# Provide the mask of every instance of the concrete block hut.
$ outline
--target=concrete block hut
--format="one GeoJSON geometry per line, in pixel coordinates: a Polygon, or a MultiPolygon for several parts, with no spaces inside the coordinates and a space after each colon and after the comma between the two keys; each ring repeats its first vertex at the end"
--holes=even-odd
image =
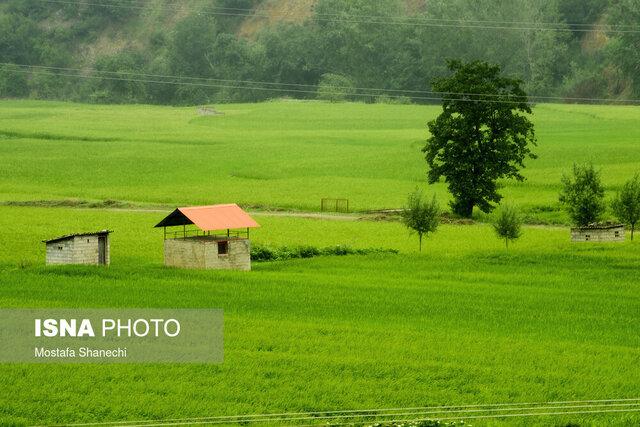
{"type": "Polygon", "coordinates": [[[571,237],[573,242],[625,242],[625,230],[623,224],[591,224],[585,227],[571,228],[571,237]]]}
{"type": "Polygon", "coordinates": [[[164,265],[174,267],[200,269],[210,269],[251,270],[249,230],[260,226],[248,214],[235,204],[225,204],[221,205],[177,208],[154,227],[162,227],[164,231],[164,265]]]}
{"type": "Polygon", "coordinates": [[[43,241],[46,245],[46,265],[75,264],[104,265],[110,265],[110,243],[109,234],[113,231],[107,230],[100,231],[70,234],[43,241]]]}

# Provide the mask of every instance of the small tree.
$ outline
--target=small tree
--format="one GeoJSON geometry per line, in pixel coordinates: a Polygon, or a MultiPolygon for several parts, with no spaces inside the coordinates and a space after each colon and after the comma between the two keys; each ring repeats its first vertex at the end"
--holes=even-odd
{"type": "Polygon", "coordinates": [[[573,164],[573,177],[564,175],[562,179],[562,189],[559,197],[559,201],[564,204],[569,215],[574,223],[578,226],[583,227],[600,220],[606,209],[604,198],[604,188],[600,179],[600,173],[596,170],[592,164],[582,165],[573,164]]]}
{"type": "Polygon", "coordinates": [[[407,205],[402,213],[402,220],[406,227],[418,234],[420,252],[422,249],[422,241],[424,236],[431,232],[435,232],[439,224],[440,209],[437,201],[434,195],[431,201],[425,199],[423,194],[420,190],[416,190],[409,195],[407,205]]]}
{"type": "Polygon", "coordinates": [[[522,222],[515,208],[507,205],[501,208],[498,213],[493,226],[497,236],[505,241],[506,248],[508,249],[509,241],[518,239],[521,235],[521,226],[522,222]]]}
{"type": "Polygon", "coordinates": [[[631,226],[631,240],[633,240],[635,227],[636,224],[640,218],[640,174],[636,174],[633,179],[626,182],[623,186],[620,192],[618,192],[613,201],[612,206],[614,213],[619,220],[631,226]]]}

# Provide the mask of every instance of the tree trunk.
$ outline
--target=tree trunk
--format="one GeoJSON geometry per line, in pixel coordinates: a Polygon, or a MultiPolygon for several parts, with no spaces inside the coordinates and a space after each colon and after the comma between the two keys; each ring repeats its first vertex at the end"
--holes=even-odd
{"type": "Polygon", "coordinates": [[[465,217],[467,218],[471,218],[473,213],[473,210],[475,205],[475,201],[472,200],[467,203],[467,211],[465,217]]]}
{"type": "Polygon", "coordinates": [[[454,209],[454,213],[464,218],[471,218],[472,216],[473,209],[475,205],[475,201],[462,201],[455,203],[454,209]]]}
{"type": "Polygon", "coordinates": [[[631,241],[633,241],[634,237],[634,235],[635,223],[632,223],[631,226],[631,241]]]}
{"type": "Polygon", "coordinates": [[[508,249],[508,238],[505,238],[505,243],[507,251],[508,249]]]}
{"type": "Polygon", "coordinates": [[[419,233],[419,250],[421,253],[422,249],[422,240],[423,236],[422,233],[419,233]]]}

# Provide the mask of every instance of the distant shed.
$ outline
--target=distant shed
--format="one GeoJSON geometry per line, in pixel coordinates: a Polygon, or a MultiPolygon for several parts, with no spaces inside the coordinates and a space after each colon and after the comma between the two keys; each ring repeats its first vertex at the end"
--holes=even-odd
{"type": "Polygon", "coordinates": [[[235,204],[177,208],[154,227],[164,229],[164,263],[168,266],[184,268],[251,270],[249,230],[260,226],[248,214],[235,204]]]}
{"type": "Polygon", "coordinates": [[[106,265],[110,265],[110,243],[109,234],[113,231],[107,230],[100,231],[69,234],[43,241],[46,245],[46,265],[73,264],[106,265]]]}
{"type": "Polygon", "coordinates": [[[623,224],[591,224],[585,227],[572,228],[571,233],[572,241],[575,242],[625,242],[625,230],[623,224]]]}

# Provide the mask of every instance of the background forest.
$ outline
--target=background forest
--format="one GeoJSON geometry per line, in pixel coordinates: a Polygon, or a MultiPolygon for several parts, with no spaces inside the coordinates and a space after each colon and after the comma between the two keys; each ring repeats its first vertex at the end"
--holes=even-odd
{"type": "Polygon", "coordinates": [[[446,59],[481,59],[500,64],[507,73],[523,80],[534,101],[544,101],[546,97],[558,97],[571,102],[588,102],[586,98],[629,99],[640,97],[640,3],[635,0],[375,0],[100,0],[5,0],[0,2],[0,97],[23,97],[105,103],[194,104],[216,102],[248,102],[280,97],[342,99],[370,102],[432,102],[438,95],[415,91],[429,91],[432,78],[446,74],[446,59]]]}

